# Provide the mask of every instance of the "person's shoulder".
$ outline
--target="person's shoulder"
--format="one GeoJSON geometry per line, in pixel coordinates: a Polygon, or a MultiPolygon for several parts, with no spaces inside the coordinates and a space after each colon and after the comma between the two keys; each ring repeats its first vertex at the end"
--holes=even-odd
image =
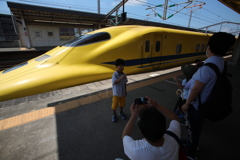
{"type": "Polygon", "coordinates": [[[112,76],[113,75],[114,76],[118,75],[118,72],[117,71],[113,72],[112,76]]]}
{"type": "Polygon", "coordinates": [[[180,126],[180,123],[176,120],[171,120],[170,125],[176,126],[180,126]]]}
{"type": "Polygon", "coordinates": [[[180,137],[181,131],[181,127],[179,122],[175,120],[172,120],[170,123],[169,128],[166,130],[172,131],[174,133],[179,137],[180,137]]]}

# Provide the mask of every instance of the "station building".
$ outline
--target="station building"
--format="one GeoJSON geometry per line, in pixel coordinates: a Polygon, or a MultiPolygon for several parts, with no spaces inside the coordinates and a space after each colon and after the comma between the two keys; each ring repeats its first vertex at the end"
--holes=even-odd
{"type": "Polygon", "coordinates": [[[0,15],[0,48],[6,48],[15,47],[19,47],[20,45],[19,37],[16,33],[16,29],[14,24],[13,26],[13,23],[11,15],[1,14],[0,15]]]}

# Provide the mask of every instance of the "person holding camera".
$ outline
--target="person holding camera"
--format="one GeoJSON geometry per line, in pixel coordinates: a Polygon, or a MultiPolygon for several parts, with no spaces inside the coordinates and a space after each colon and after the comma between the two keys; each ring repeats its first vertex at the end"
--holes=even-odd
{"type": "Polygon", "coordinates": [[[124,151],[127,156],[132,160],[159,160],[157,159],[166,160],[178,160],[179,146],[178,142],[171,136],[167,134],[165,134],[166,130],[166,118],[171,120],[169,128],[167,130],[172,132],[176,134],[180,139],[181,130],[179,122],[179,119],[175,113],[159,104],[154,100],[146,96],[147,100],[147,104],[143,105],[137,104],[136,103],[132,104],[130,109],[131,113],[131,116],[123,131],[122,135],[124,151]],[[138,122],[137,120],[138,127],[140,131],[144,138],[140,140],[135,140],[131,137],[134,124],[137,118],[137,115],[139,115],[138,122]],[[142,106],[141,108],[138,106],[142,106]]]}

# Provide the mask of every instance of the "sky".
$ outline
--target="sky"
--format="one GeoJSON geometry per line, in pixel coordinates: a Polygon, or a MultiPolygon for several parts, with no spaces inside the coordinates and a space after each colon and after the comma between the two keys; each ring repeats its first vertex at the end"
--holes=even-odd
{"type": "MultiPolygon", "coordinates": [[[[226,23],[209,28],[209,30],[216,32],[221,31],[231,33],[237,36],[240,32],[240,14],[232,10],[217,0],[204,0],[200,1],[192,0],[192,3],[184,3],[182,2],[187,2],[190,0],[169,0],[167,5],[177,4],[182,3],[173,7],[169,7],[167,11],[167,17],[174,14],[170,19],[164,20],[153,14],[155,13],[160,14],[162,17],[164,8],[162,7],[156,7],[157,5],[164,4],[166,0],[129,0],[125,4],[124,11],[127,12],[127,17],[137,19],[181,26],[188,27],[189,23],[190,22],[190,28],[197,29],[226,21],[229,22],[239,23],[239,25],[236,24],[226,23]],[[200,9],[198,6],[183,9],[182,8],[188,5],[188,7],[202,4],[205,3],[200,9]],[[192,10],[192,17],[190,21],[190,14],[192,10]],[[181,12],[175,13],[181,9],[181,12]],[[154,9],[146,9],[150,7],[154,9]]],[[[45,6],[53,8],[60,8],[70,10],[74,10],[94,13],[98,13],[98,0],[7,0],[11,2],[23,3],[40,6],[45,6]]],[[[100,14],[106,14],[114,8],[118,4],[123,0],[100,0],[100,14]]],[[[11,14],[10,10],[7,6],[7,1],[5,0],[0,0],[0,14],[11,14]]],[[[119,10],[119,13],[122,13],[122,6],[119,10]]],[[[112,14],[115,15],[115,13],[112,14]]]]}

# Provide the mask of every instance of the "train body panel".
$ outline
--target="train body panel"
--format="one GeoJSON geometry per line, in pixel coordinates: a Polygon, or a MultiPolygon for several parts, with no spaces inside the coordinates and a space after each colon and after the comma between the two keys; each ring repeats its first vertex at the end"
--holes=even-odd
{"type": "Polygon", "coordinates": [[[208,40],[211,35],[200,33],[155,27],[137,26],[120,26],[116,27],[111,27],[97,30],[72,41],[62,46],[59,46],[41,56],[28,61],[22,65],[11,68],[4,71],[0,72],[0,101],[12,99],[50,91],[110,78],[115,70],[114,61],[119,58],[124,59],[126,63],[124,72],[128,74],[133,74],[171,67],[187,63],[191,63],[198,59],[202,60],[206,58],[205,51],[208,40]]]}

